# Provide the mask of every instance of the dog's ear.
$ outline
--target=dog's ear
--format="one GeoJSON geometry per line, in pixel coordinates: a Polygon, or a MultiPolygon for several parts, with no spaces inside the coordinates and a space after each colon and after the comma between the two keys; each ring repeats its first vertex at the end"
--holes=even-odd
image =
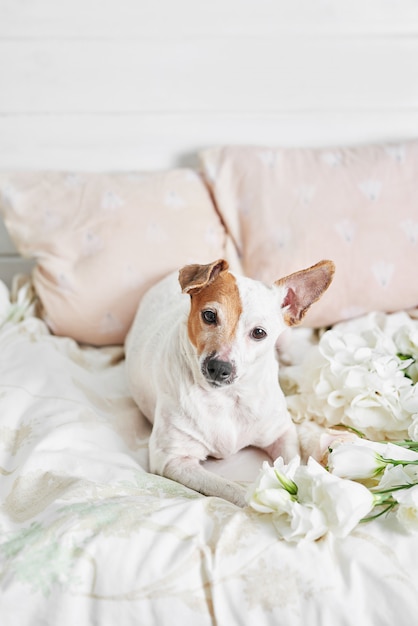
{"type": "Polygon", "coordinates": [[[226,260],[220,259],[218,260],[206,265],[193,264],[183,267],[179,272],[179,281],[183,293],[197,292],[211,283],[222,272],[228,270],[229,266],[226,260]]]}
{"type": "Polygon", "coordinates": [[[285,323],[290,326],[300,323],[306,313],[311,305],[318,300],[331,283],[335,270],[335,266],[333,262],[328,260],[324,260],[311,267],[294,273],[275,282],[275,286],[286,288],[285,296],[282,305],[285,323]]]}

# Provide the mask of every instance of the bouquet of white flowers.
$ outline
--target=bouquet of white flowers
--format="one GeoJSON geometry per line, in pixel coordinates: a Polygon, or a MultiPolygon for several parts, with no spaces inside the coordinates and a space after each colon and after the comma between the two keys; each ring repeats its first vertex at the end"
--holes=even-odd
{"type": "Polygon", "coordinates": [[[418,530],[418,384],[418,322],[405,313],[389,315],[375,313],[354,321],[342,323],[323,333],[317,345],[309,341],[300,364],[282,368],[281,379],[283,387],[292,390],[287,397],[288,407],[296,422],[309,418],[326,427],[342,426],[361,435],[348,441],[337,437],[329,446],[327,466],[323,467],[311,458],[304,466],[298,457],[286,466],[280,457],[272,466],[265,462],[257,480],[248,491],[248,504],[257,511],[269,514],[280,537],[289,541],[318,538],[329,532],[341,537],[347,535],[359,522],[372,520],[393,511],[401,525],[409,530],[418,530]],[[379,443],[392,440],[397,443],[379,443]]]}
{"type": "Polygon", "coordinates": [[[286,466],[280,457],[272,467],[265,461],[258,478],[248,491],[248,503],[256,511],[269,514],[280,537],[288,541],[298,541],[302,539],[316,540],[329,531],[339,537],[345,537],[359,522],[370,521],[396,508],[397,518],[403,526],[410,530],[418,530],[418,453],[411,449],[417,447],[416,442],[405,442],[401,445],[377,443],[358,438],[351,442],[338,442],[335,448],[330,448],[327,468],[323,467],[313,459],[309,459],[307,465],[302,465],[298,456],[286,466]]]}
{"type": "Polygon", "coordinates": [[[305,357],[301,364],[295,367],[282,368],[283,386],[296,391],[287,397],[289,409],[296,421],[309,417],[326,426],[344,425],[359,430],[372,440],[383,440],[418,439],[418,372],[418,322],[404,313],[388,315],[374,313],[355,321],[338,324],[324,333],[317,344],[308,346],[305,357]]]}

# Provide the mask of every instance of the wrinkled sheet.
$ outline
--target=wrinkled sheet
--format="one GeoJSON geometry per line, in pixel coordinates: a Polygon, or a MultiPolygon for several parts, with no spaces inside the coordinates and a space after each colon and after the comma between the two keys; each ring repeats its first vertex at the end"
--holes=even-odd
{"type": "MultiPolygon", "coordinates": [[[[358,526],[346,539],[335,539],[331,534],[316,542],[291,544],[278,540],[269,516],[238,507],[218,498],[204,497],[176,483],[147,473],[147,443],[150,430],[129,396],[126,384],[122,349],[81,347],[69,339],[52,336],[31,305],[30,287],[23,287],[12,305],[3,285],[0,291],[0,496],[0,622],[2,626],[35,626],[39,624],[120,626],[183,623],[200,625],[316,626],[392,624],[409,626],[416,621],[418,589],[418,536],[404,532],[394,516],[358,526]]],[[[244,482],[255,479],[264,456],[251,448],[225,461],[208,463],[209,468],[244,482]]]]}

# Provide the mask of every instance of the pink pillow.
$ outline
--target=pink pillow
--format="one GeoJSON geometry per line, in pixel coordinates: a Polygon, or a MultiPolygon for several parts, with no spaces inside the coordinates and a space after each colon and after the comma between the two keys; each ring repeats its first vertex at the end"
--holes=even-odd
{"type": "Polygon", "coordinates": [[[107,173],[31,172],[0,173],[0,208],[10,235],[19,251],[26,257],[35,257],[37,262],[33,274],[34,285],[42,303],[45,318],[54,333],[71,337],[81,342],[98,345],[122,343],[132,320],[141,297],[150,286],[165,275],[190,262],[209,262],[225,255],[225,232],[204,183],[194,170],[180,169],[155,173],[107,173]]]}
{"type": "Polygon", "coordinates": [[[258,147],[225,147],[206,150],[201,155],[201,165],[219,211],[240,255],[244,273],[269,283],[283,276],[311,265],[322,259],[332,259],[337,266],[334,281],[320,301],[306,315],[306,325],[317,327],[327,325],[374,310],[390,312],[418,305],[418,141],[403,144],[323,149],[277,149],[258,147]]]}

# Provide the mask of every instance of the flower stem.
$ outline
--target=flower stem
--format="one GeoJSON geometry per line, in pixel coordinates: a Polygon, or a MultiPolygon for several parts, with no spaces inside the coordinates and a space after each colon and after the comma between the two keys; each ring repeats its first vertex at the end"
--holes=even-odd
{"type": "MultiPolygon", "coordinates": [[[[377,519],[383,515],[389,512],[396,506],[397,502],[394,500],[390,501],[388,501],[388,505],[381,511],[373,515],[371,515],[361,519],[359,523],[364,523],[377,519]]],[[[382,505],[378,505],[376,506],[380,506],[382,505]]]]}
{"type": "Polygon", "coordinates": [[[370,490],[374,498],[374,507],[385,507],[377,513],[368,516],[360,520],[361,523],[372,521],[391,511],[398,503],[393,496],[393,492],[405,489],[408,489],[414,486],[418,485],[418,482],[415,482],[407,484],[399,485],[386,489],[379,490],[379,489],[370,490]]]}
{"type": "Polygon", "coordinates": [[[417,485],[418,485],[418,482],[413,482],[411,483],[403,484],[399,485],[386,489],[381,490],[377,489],[375,490],[371,489],[372,494],[375,495],[379,496],[380,494],[384,495],[385,494],[390,494],[396,491],[407,489],[411,488],[417,485]]]}
{"type": "Polygon", "coordinates": [[[366,437],[364,433],[363,433],[359,430],[351,426],[340,423],[338,424],[337,424],[332,428],[342,428],[354,433],[355,434],[360,438],[365,439],[366,437]]]}
{"type": "Polygon", "coordinates": [[[406,440],[402,441],[397,441],[392,444],[397,445],[418,452],[418,442],[416,441],[409,440],[406,440]]]}
{"type": "Polygon", "coordinates": [[[379,455],[381,461],[386,464],[397,466],[401,466],[418,465],[418,459],[414,460],[403,460],[386,458],[379,455]]]}

